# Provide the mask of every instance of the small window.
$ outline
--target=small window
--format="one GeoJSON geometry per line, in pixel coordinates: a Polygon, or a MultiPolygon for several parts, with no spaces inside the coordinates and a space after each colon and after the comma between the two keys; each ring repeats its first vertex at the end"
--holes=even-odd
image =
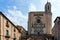
{"type": "Polygon", "coordinates": [[[6,21],[6,27],[9,27],[8,21],[6,21]]]}
{"type": "Polygon", "coordinates": [[[48,9],[49,11],[49,7],[48,5],[48,9]]]}
{"type": "Polygon", "coordinates": [[[9,35],[9,31],[7,29],[6,31],[6,36],[8,36],[9,35]]]}
{"type": "Polygon", "coordinates": [[[14,27],[14,32],[16,32],[15,28],[14,27]]]}
{"type": "Polygon", "coordinates": [[[40,35],[39,31],[38,34],[39,35],[40,35]]]}
{"type": "Polygon", "coordinates": [[[16,35],[14,33],[14,39],[12,40],[16,40],[16,35]]]}
{"type": "Polygon", "coordinates": [[[37,23],[40,23],[40,19],[37,19],[37,23]]]}

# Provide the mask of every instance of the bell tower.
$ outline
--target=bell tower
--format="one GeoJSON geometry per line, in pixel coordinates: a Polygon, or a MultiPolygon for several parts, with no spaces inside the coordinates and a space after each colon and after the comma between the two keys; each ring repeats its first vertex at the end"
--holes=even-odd
{"type": "Polygon", "coordinates": [[[45,12],[51,12],[51,3],[49,2],[48,1],[45,5],[45,12]]]}
{"type": "Polygon", "coordinates": [[[37,12],[39,11],[33,12],[29,12],[28,21],[28,34],[36,34],[34,35],[43,34],[51,34],[52,32],[51,33],[52,25],[52,18],[51,7],[51,3],[49,2],[48,1],[45,5],[45,11],[41,11],[37,12]]]}

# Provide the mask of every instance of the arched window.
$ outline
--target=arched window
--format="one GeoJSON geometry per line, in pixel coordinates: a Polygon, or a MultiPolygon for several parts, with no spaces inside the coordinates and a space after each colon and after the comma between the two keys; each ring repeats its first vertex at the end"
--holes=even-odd
{"type": "Polygon", "coordinates": [[[9,27],[9,24],[7,20],[6,23],[6,27],[9,27]]]}
{"type": "Polygon", "coordinates": [[[48,11],[49,9],[49,4],[48,6],[48,11]]]}
{"type": "Polygon", "coordinates": [[[6,31],[6,36],[8,36],[9,35],[9,31],[7,29],[6,31]]]}

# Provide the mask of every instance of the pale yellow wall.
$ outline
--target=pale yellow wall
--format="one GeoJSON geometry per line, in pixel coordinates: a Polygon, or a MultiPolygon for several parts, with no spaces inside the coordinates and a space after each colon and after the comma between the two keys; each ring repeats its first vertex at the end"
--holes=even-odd
{"type": "MultiPolygon", "coordinates": [[[[12,24],[11,26],[11,30],[12,28],[11,32],[12,34],[11,33],[11,38],[15,38],[14,37],[14,28],[12,24]]],[[[13,40],[14,39],[12,39],[12,40],[13,40]]]]}
{"type": "Polygon", "coordinates": [[[14,34],[16,34],[16,36],[17,40],[18,40],[21,35],[21,33],[19,33],[18,29],[17,31],[17,27],[16,29],[8,20],[9,27],[6,27],[6,23],[7,19],[1,15],[0,17],[2,18],[0,18],[1,20],[0,24],[1,22],[1,33],[2,37],[1,35],[1,40],[6,40],[6,38],[4,37],[6,34],[6,30],[10,31],[9,32],[9,36],[10,36],[9,40],[13,40],[14,36],[14,34]],[[14,27],[16,31],[17,32],[14,32],[14,27]]]}
{"type": "Polygon", "coordinates": [[[21,36],[17,29],[16,28],[16,32],[15,32],[17,40],[19,40],[20,35],[21,36]]]}
{"type": "Polygon", "coordinates": [[[3,35],[4,37],[4,26],[3,17],[1,15],[1,40],[5,39],[4,38],[3,35]]]}

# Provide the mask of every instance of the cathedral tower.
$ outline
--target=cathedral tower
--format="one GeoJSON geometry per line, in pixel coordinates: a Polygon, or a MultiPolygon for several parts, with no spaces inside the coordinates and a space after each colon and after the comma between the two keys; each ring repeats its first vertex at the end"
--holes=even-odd
{"type": "Polygon", "coordinates": [[[51,34],[52,22],[52,15],[51,10],[51,6],[50,2],[47,2],[45,6],[45,11],[35,12],[31,12],[29,13],[28,22],[28,34],[51,34]]]}
{"type": "Polygon", "coordinates": [[[45,12],[51,12],[51,3],[49,2],[47,2],[45,6],[45,12]]]}

